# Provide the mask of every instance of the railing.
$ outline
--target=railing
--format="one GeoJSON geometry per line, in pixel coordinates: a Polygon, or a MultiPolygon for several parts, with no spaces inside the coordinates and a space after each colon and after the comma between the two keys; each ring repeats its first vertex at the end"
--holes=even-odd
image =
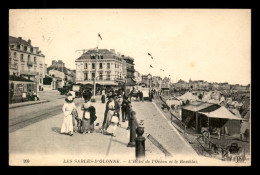
{"type": "Polygon", "coordinates": [[[244,149],[243,152],[239,151],[235,154],[230,153],[230,151],[222,146],[215,143],[210,140],[210,137],[208,133],[208,136],[204,134],[203,134],[196,139],[201,146],[206,152],[210,153],[210,151],[214,152],[215,154],[219,154],[219,151],[221,151],[221,154],[222,160],[227,160],[231,161],[232,159],[236,161],[237,162],[246,160],[245,151],[244,149]],[[203,144],[199,141],[201,138],[205,145],[203,147],[203,144]],[[233,154],[233,158],[232,156],[233,154]]]}
{"type": "Polygon", "coordinates": [[[20,74],[29,75],[39,75],[39,72],[31,71],[26,71],[22,70],[21,69],[20,74]]]}

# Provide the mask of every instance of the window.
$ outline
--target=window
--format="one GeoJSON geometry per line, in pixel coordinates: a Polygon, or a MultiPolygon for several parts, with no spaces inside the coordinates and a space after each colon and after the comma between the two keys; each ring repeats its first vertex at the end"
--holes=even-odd
{"type": "Polygon", "coordinates": [[[11,45],[11,48],[14,48],[14,45],[11,45]]]}
{"type": "Polygon", "coordinates": [[[21,46],[19,45],[17,45],[17,49],[19,49],[20,51],[21,46]]]}
{"type": "Polygon", "coordinates": [[[30,50],[30,52],[34,53],[33,52],[33,47],[31,47],[30,50]]]}
{"type": "Polygon", "coordinates": [[[27,46],[24,46],[24,51],[27,51],[27,46]]]}
{"type": "Polygon", "coordinates": [[[21,54],[21,59],[20,57],[21,61],[24,61],[23,56],[23,54],[21,54]]]}
{"type": "Polygon", "coordinates": [[[117,64],[115,64],[115,68],[117,68],[117,64]]]}
{"type": "Polygon", "coordinates": [[[108,71],[107,76],[107,80],[110,80],[110,73],[108,71]]]}
{"type": "Polygon", "coordinates": [[[102,63],[99,63],[99,69],[102,69],[102,63]]]}
{"type": "Polygon", "coordinates": [[[28,55],[28,62],[30,62],[30,55],[28,55]]]}
{"type": "Polygon", "coordinates": [[[110,69],[110,63],[107,63],[107,69],[110,69]]]}
{"type": "Polygon", "coordinates": [[[16,54],[17,55],[15,51],[14,53],[14,58],[16,58],[16,54]]]}
{"type": "Polygon", "coordinates": [[[34,57],[34,63],[38,62],[37,61],[36,57],[34,57]]]}
{"type": "Polygon", "coordinates": [[[88,65],[87,67],[87,63],[84,64],[84,69],[87,69],[88,65]]]}
{"type": "Polygon", "coordinates": [[[101,55],[100,58],[103,59],[103,55],[101,55]]]}
{"type": "Polygon", "coordinates": [[[92,69],[95,69],[95,63],[92,63],[92,69]]]}
{"type": "Polygon", "coordinates": [[[95,77],[95,73],[92,73],[92,79],[96,78],[95,77]]]}
{"type": "Polygon", "coordinates": [[[84,80],[88,80],[88,73],[84,73],[84,80]]]}
{"type": "Polygon", "coordinates": [[[103,74],[101,73],[99,73],[99,80],[103,80],[103,74]]]}
{"type": "Polygon", "coordinates": [[[90,55],[91,59],[95,59],[95,56],[94,55],[90,55]]]}

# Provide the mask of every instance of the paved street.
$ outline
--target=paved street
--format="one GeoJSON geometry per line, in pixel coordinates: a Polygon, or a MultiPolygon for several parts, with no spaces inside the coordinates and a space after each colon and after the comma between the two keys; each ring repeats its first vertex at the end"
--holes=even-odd
{"type": "MultiPolygon", "coordinates": [[[[61,109],[64,102],[65,96],[66,95],[59,95],[59,91],[43,91],[45,92],[40,91],[40,97],[41,101],[50,101],[44,103],[36,104],[9,109],[9,132],[12,132],[23,127],[36,122],[61,113],[61,109]]],[[[76,99],[75,102],[76,106],[78,104],[83,100],[81,99],[76,99]]]]}

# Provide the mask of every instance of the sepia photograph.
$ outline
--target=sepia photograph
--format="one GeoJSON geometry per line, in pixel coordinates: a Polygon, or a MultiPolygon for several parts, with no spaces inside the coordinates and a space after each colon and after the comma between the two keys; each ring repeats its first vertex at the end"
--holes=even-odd
{"type": "Polygon", "coordinates": [[[9,58],[8,127],[9,166],[251,166],[251,9],[9,9],[9,33],[8,54],[9,58]]]}

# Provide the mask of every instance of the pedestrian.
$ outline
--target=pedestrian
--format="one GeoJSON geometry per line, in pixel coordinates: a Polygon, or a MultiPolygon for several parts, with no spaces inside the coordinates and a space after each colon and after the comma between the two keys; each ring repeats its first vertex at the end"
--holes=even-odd
{"type": "Polygon", "coordinates": [[[109,99],[106,105],[106,109],[105,111],[103,123],[102,128],[102,133],[104,133],[107,129],[110,124],[111,119],[114,114],[115,110],[115,106],[114,95],[111,95],[107,98],[109,99]]]}
{"type": "Polygon", "coordinates": [[[72,95],[70,94],[68,94],[67,99],[66,97],[65,102],[62,109],[64,114],[65,115],[64,120],[62,124],[61,130],[61,134],[69,134],[71,137],[73,134],[73,129],[72,112],[74,108],[76,111],[76,107],[73,101],[72,95]]]}
{"type": "Polygon", "coordinates": [[[105,94],[105,90],[102,90],[102,95],[101,99],[102,103],[105,103],[105,97],[106,99],[105,94]]]}
{"type": "Polygon", "coordinates": [[[131,102],[130,101],[127,105],[127,112],[125,113],[127,113],[128,127],[125,129],[129,130],[130,128],[130,120],[131,116],[132,108],[131,102]]]}
{"type": "MultiPolygon", "coordinates": [[[[120,113],[120,109],[119,100],[118,96],[114,96],[115,107],[115,111],[117,114],[119,118],[119,120],[120,122],[120,115],[119,115],[120,113]]],[[[118,123],[119,126],[119,122],[118,123]]]]}
{"type": "Polygon", "coordinates": [[[83,134],[90,133],[90,132],[92,128],[90,122],[90,117],[91,119],[90,112],[89,108],[92,106],[90,100],[92,96],[93,95],[89,92],[85,94],[83,94],[84,101],[85,100],[81,107],[82,112],[83,110],[82,124],[81,129],[83,134]]]}
{"type": "Polygon", "coordinates": [[[115,135],[115,132],[117,128],[119,121],[119,113],[117,113],[116,110],[111,118],[110,122],[106,131],[106,133],[112,135],[113,137],[117,137],[115,135]]]}
{"type": "Polygon", "coordinates": [[[122,122],[125,122],[127,115],[127,109],[128,103],[131,101],[128,100],[128,96],[125,96],[123,100],[121,105],[122,117],[122,122]]]}
{"type": "MultiPolygon", "coordinates": [[[[119,120],[120,122],[120,114],[122,109],[120,108],[122,108],[122,104],[123,100],[121,95],[119,95],[117,100],[118,106],[118,111],[117,111],[119,116],[119,120]]],[[[122,120],[123,122],[123,117],[122,120]]],[[[118,123],[119,126],[119,122],[118,123]]]]}
{"type": "Polygon", "coordinates": [[[143,93],[144,92],[140,91],[140,99],[143,103],[144,102],[143,97],[143,93]]]}

